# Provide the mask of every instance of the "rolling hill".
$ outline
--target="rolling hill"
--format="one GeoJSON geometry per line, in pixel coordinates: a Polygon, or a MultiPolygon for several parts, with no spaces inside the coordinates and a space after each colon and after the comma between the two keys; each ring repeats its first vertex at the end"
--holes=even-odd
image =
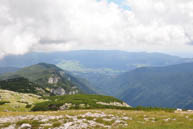
{"type": "Polygon", "coordinates": [[[88,51],[75,51],[51,53],[31,53],[21,56],[8,56],[0,61],[0,66],[4,66],[6,65],[18,67],[19,66],[26,66],[43,61],[54,64],[56,65],[50,65],[45,63],[41,63],[20,69],[16,72],[4,74],[0,76],[0,79],[6,79],[18,77],[23,77],[33,83],[41,86],[41,87],[54,94],[73,94],[78,92],[81,93],[91,93],[89,94],[98,93],[108,95],[112,95],[121,99],[134,106],[150,106],[171,107],[192,108],[192,69],[192,63],[183,63],[186,62],[190,62],[193,60],[159,53],[147,53],[143,52],[139,53],[126,52],[122,51],[88,51]]]}
{"type": "Polygon", "coordinates": [[[84,93],[92,94],[96,92],[90,88],[88,81],[87,83],[86,80],[74,77],[67,72],[59,68],[54,65],[42,63],[40,63],[35,65],[34,65],[21,69],[16,72],[11,73],[7,73],[0,76],[0,80],[14,79],[15,78],[22,77],[28,79],[29,81],[39,85],[40,87],[45,89],[51,93],[57,95],[69,94],[84,93]]]}

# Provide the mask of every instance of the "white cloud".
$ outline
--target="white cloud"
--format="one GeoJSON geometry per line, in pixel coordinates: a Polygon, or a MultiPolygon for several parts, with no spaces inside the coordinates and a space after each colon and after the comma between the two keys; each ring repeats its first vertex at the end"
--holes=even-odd
{"type": "Polygon", "coordinates": [[[1,57],[8,54],[23,54],[30,51],[48,51],[61,50],[84,49],[111,49],[134,50],[157,51],[178,51],[182,49],[192,51],[193,47],[189,44],[193,39],[193,1],[189,0],[129,0],[125,2],[130,8],[130,10],[124,10],[114,3],[109,3],[104,0],[99,1],[93,0],[54,0],[0,0],[0,55],[1,57]]]}
{"type": "Polygon", "coordinates": [[[193,1],[189,0],[128,0],[128,6],[129,4],[134,14],[136,19],[145,27],[148,33],[146,33],[147,36],[151,35],[155,35],[152,37],[156,38],[156,36],[160,35],[160,38],[164,39],[163,40],[163,44],[167,45],[172,43],[176,45],[186,44],[190,38],[187,37],[187,33],[189,35],[193,35],[193,21],[193,1]],[[148,31],[150,29],[152,29],[152,31],[148,31]]]}

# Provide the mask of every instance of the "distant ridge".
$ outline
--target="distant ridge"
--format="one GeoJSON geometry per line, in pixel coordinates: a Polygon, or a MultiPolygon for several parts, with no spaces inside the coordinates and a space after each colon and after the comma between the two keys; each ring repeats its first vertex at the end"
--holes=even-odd
{"type": "MultiPolygon", "coordinates": [[[[0,74],[3,74],[9,72],[14,72],[18,70],[19,70],[19,68],[13,67],[0,67],[0,74]]],[[[0,60],[0,62],[1,62],[1,61],[0,60]]]]}
{"type": "Polygon", "coordinates": [[[193,109],[193,63],[186,63],[182,64],[174,65],[162,67],[153,67],[139,68],[135,70],[122,74],[112,81],[109,85],[111,85],[111,92],[117,97],[128,103],[129,103],[134,106],[146,106],[163,107],[178,108],[193,109]]]}
{"type": "Polygon", "coordinates": [[[76,51],[57,52],[45,53],[30,53],[23,55],[10,55],[3,58],[5,59],[0,60],[0,66],[22,67],[24,67],[43,62],[50,64],[58,64],[65,60],[77,61],[81,64],[88,68],[108,68],[116,70],[126,70],[124,71],[130,70],[136,68],[136,65],[157,66],[161,66],[175,64],[188,62],[193,60],[191,59],[186,58],[182,58],[161,53],[157,53],[137,52],[130,52],[115,50],[78,50],[76,51]]]}
{"type": "Polygon", "coordinates": [[[44,88],[48,90],[50,93],[58,95],[68,94],[85,93],[94,94],[95,92],[90,88],[89,83],[82,79],[74,77],[67,72],[63,70],[52,64],[40,63],[38,64],[27,67],[21,69],[16,72],[15,72],[4,74],[0,76],[0,80],[12,79],[16,78],[21,77],[25,78],[34,83],[39,85],[41,87],[39,88],[44,88]]]}

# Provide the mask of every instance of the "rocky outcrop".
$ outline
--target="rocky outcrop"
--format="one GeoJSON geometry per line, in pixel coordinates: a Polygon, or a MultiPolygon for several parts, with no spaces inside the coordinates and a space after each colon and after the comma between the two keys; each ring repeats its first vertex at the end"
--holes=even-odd
{"type": "Polygon", "coordinates": [[[66,93],[66,91],[62,88],[58,87],[60,88],[52,89],[51,88],[51,93],[55,95],[65,95],[66,93]]]}
{"type": "Polygon", "coordinates": [[[61,110],[66,110],[71,108],[72,106],[72,104],[70,103],[65,103],[64,105],[60,106],[59,110],[60,109],[61,110]]]}
{"type": "Polygon", "coordinates": [[[77,106],[81,108],[81,109],[88,108],[91,106],[87,104],[81,104],[77,105],[70,103],[66,103],[58,108],[61,110],[67,110],[71,108],[75,108],[77,106]]]}
{"type": "Polygon", "coordinates": [[[129,105],[125,103],[113,102],[108,103],[102,102],[96,102],[96,104],[104,105],[111,106],[125,107],[132,107],[130,106],[129,105]]]}
{"type": "Polygon", "coordinates": [[[70,95],[74,95],[79,93],[79,90],[77,89],[72,89],[72,90],[68,92],[63,89],[64,88],[58,87],[60,88],[53,88],[49,91],[53,94],[56,95],[66,95],[66,94],[70,95]]]}
{"type": "Polygon", "coordinates": [[[61,71],[59,72],[61,76],[64,76],[65,74],[65,72],[63,71],[61,71]]]}
{"type": "Polygon", "coordinates": [[[77,90],[72,90],[74,91],[70,91],[69,94],[70,95],[78,94],[80,92],[77,90]]]}
{"type": "Polygon", "coordinates": [[[61,77],[54,76],[56,77],[52,76],[54,77],[49,77],[48,79],[48,83],[51,84],[57,84],[60,78],[61,77]]]}

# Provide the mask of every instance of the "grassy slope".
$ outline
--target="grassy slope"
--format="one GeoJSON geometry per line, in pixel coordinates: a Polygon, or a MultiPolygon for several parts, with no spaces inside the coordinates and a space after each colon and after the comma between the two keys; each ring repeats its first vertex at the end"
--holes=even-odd
{"type": "Polygon", "coordinates": [[[44,97],[50,101],[48,101],[36,104],[34,108],[31,110],[36,111],[41,111],[54,110],[58,110],[60,106],[64,105],[66,103],[70,103],[75,106],[71,107],[73,109],[79,109],[83,108],[88,109],[105,108],[116,108],[113,106],[107,106],[99,104],[96,104],[96,102],[106,102],[104,103],[116,102],[123,103],[123,102],[115,98],[110,96],[92,95],[81,94],[78,94],[74,95],[68,95],[60,96],[44,97]],[[85,106],[86,107],[81,107],[80,104],[84,104],[85,106]]]}
{"type": "MultiPolygon", "coordinates": [[[[48,78],[55,76],[60,77],[60,79],[56,87],[62,87],[66,90],[69,91],[74,85],[79,88],[81,92],[86,93],[92,93],[92,94],[96,93],[91,87],[89,83],[85,80],[78,78],[74,77],[68,73],[69,72],[64,71],[56,66],[51,64],[41,63],[39,64],[33,65],[29,67],[26,67],[17,71],[17,72],[12,73],[8,73],[0,76],[0,78],[1,80],[9,78],[12,78],[16,76],[24,77],[30,80],[30,81],[38,83],[41,86],[46,88],[49,87],[53,87],[53,85],[52,84],[48,84],[48,78]],[[60,74],[63,73],[64,73],[64,75],[60,74]],[[71,80],[68,79],[70,78],[71,80]]],[[[55,84],[54,85],[55,87],[55,84]]]]}
{"type": "Polygon", "coordinates": [[[108,85],[107,86],[112,93],[116,93],[116,95],[113,95],[130,104],[133,106],[152,106],[161,107],[178,108],[193,109],[193,79],[192,81],[193,75],[193,63],[185,63],[187,64],[182,64],[169,66],[165,67],[157,67],[143,68],[137,69],[127,73],[125,73],[121,75],[116,79],[115,79],[108,85]]]}
{"type": "MultiPolygon", "coordinates": [[[[27,67],[21,69],[16,72],[12,73],[8,73],[0,77],[5,78],[7,78],[11,76],[12,75],[17,75],[28,78],[31,81],[36,81],[43,78],[48,78],[55,72],[60,70],[62,70],[56,67],[54,66],[56,65],[46,64],[41,63],[41,64],[34,65],[27,67]]],[[[47,80],[46,81],[47,83],[47,80]]]]}
{"type": "MultiPolygon", "coordinates": [[[[125,116],[131,118],[132,118],[132,120],[128,120],[126,121],[128,125],[125,127],[119,127],[119,123],[118,125],[113,125],[113,128],[116,129],[192,129],[193,125],[193,121],[192,123],[193,118],[193,114],[172,113],[171,113],[160,111],[147,112],[141,111],[136,111],[116,110],[105,110],[99,109],[101,110],[72,110],[56,112],[7,112],[9,113],[4,112],[0,112],[0,117],[12,116],[35,115],[45,115],[53,116],[70,115],[75,116],[87,113],[88,112],[96,113],[100,112],[104,112],[106,114],[111,114],[123,117],[125,116]],[[165,120],[169,118],[171,119],[167,121],[165,120]],[[145,119],[149,119],[150,120],[145,120],[145,119]]],[[[100,122],[104,124],[106,122],[101,120],[100,122]]],[[[65,121],[65,119],[62,120],[65,121]]]]}
{"type": "Polygon", "coordinates": [[[29,104],[33,105],[35,103],[41,102],[46,100],[39,99],[40,96],[35,95],[31,94],[27,94],[14,92],[5,90],[0,90],[1,101],[6,101],[10,102],[2,105],[0,105],[0,111],[29,111],[30,109],[31,108],[26,108],[26,105],[29,104]]]}
{"type": "Polygon", "coordinates": [[[17,78],[5,80],[0,81],[0,89],[8,90],[22,93],[30,93],[40,95],[49,95],[49,92],[42,88],[37,84],[35,84],[29,81],[29,80],[22,77],[18,77],[20,78],[17,78]]]}

